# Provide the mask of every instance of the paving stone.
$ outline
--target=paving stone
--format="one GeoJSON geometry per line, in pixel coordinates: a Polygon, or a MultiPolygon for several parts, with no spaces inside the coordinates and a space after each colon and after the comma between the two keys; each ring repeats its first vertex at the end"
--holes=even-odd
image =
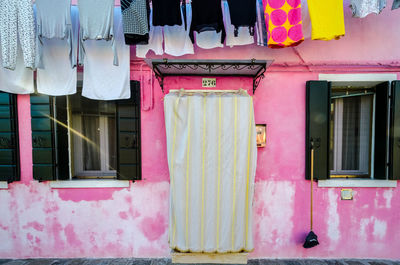
{"type": "Polygon", "coordinates": [[[8,260],[8,261],[2,264],[3,265],[25,265],[27,263],[26,260],[8,260]]]}
{"type": "MultiPolygon", "coordinates": [[[[172,265],[171,259],[167,258],[151,259],[121,258],[111,259],[112,258],[102,259],[93,259],[81,258],[79,259],[22,259],[18,260],[4,259],[0,259],[0,265],[172,265]]],[[[250,259],[247,265],[400,265],[400,261],[384,260],[370,260],[348,259],[250,259]]],[[[198,264],[201,265],[208,265],[206,264],[198,264]]]]}
{"type": "Polygon", "coordinates": [[[128,259],[113,259],[113,261],[109,264],[114,265],[137,265],[135,264],[142,265],[148,265],[151,263],[142,263],[141,260],[137,259],[130,259],[126,258],[128,259]]]}
{"type": "Polygon", "coordinates": [[[369,261],[369,265],[392,265],[391,261],[389,264],[389,262],[377,261],[369,261]]]}
{"type": "Polygon", "coordinates": [[[343,261],[349,265],[366,265],[366,263],[362,261],[358,260],[345,260],[343,261]]]}
{"type": "Polygon", "coordinates": [[[274,260],[258,259],[250,259],[249,261],[248,259],[248,264],[251,265],[284,265],[283,261],[279,260],[274,260]]]}
{"type": "Polygon", "coordinates": [[[61,265],[83,265],[86,259],[65,259],[63,260],[59,260],[61,265]]]}
{"type": "Polygon", "coordinates": [[[328,265],[348,265],[342,260],[324,260],[324,262],[328,265]]]}
{"type": "Polygon", "coordinates": [[[53,259],[27,259],[29,260],[24,260],[28,263],[26,264],[33,265],[50,265],[54,264],[55,260],[53,259]]]}
{"type": "Polygon", "coordinates": [[[303,260],[302,260],[304,265],[327,265],[327,264],[325,260],[315,259],[305,259],[303,260]]]}
{"type": "MultiPolygon", "coordinates": [[[[148,261],[150,261],[150,265],[168,265],[172,264],[171,259],[165,258],[161,258],[163,259],[152,259],[148,261]]],[[[142,264],[145,265],[149,265],[147,264],[142,264]]],[[[134,264],[136,265],[136,263],[134,264]]]]}

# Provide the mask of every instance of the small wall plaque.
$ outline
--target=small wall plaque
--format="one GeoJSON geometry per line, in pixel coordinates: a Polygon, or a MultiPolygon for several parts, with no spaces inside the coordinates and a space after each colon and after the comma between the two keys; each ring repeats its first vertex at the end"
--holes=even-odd
{"type": "Polygon", "coordinates": [[[341,189],[341,199],[344,200],[353,200],[353,193],[352,189],[341,189]]]}
{"type": "Polygon", "coordinates": [[[216,87],[216,78],[202,78],[202,87],[210,88],[211,87],[216,87]]]}
{"type": "Polygon", "coordinates": [[[257,147],[265,147],[266,145],[266,124],[256,124],[257,140],[257,147]]]}

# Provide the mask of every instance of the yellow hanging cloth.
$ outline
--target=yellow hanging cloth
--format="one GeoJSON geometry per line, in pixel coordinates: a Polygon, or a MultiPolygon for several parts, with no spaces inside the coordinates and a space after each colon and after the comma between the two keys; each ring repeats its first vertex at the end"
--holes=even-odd
{"type": "Polygon", "coordinates": [[[343,10],[343,0],[308,0],[308,5],[310,17],[312,25],[312,33],[311,38],[314,40],[325,40],[338,39],[345,35],[344,15],[343,10]]]}

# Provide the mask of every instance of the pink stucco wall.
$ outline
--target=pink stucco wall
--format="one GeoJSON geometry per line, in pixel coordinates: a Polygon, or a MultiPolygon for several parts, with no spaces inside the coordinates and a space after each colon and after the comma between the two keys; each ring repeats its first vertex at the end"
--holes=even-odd
{"type": "MultiPolygon", "coordinates": [[[[355,19],[350,17],[349,11],[346,7],[346,37],[338,41],[324,42],[307,40],[298,47],[278,50],[252,46],[206,50],[196,48],[196,54],[182,58],[256,59],[274,59],[275,61],[254,96],[256,123],[267,123],[267,147],[259,149],[254,202],[254,229],[255,249],[250,257],[257,258],[312,257],[343,257],[400,259],[400,188],[354,188],[354,201],[340,201],[340,188],[314,188],[315,200],[314,231],[319,235],[320,246],[307,250],[301,248],[304,238],[309,229],[309,181],[304,180],[305,96],[305,81],[318,79],[318,73],[400,72],[400,36],[398,29],[400,10],[391,11],[387,7],[380,16],[371,15],[365,19],[355,19]]],[[[140,79],[140,75],[144,75],[144,102],[149,105],[151,84],[154,83],[154,109],[142,112],[142,164],[143,180],[131,184],[129,188],[77,189],[52,189],[47,182],[39,183],[32,179],[31,133],[29,96],[23,95],[18,96],[18,105],[21,153],[21,181],[9,184],[9,188],[0,190],[0,258],[51,257],[167,257],[170,253],[168,246],[168,214],[169,176],[167,166],[162,94],[156,80],[151,80],[149,69],[145,67],[139,72],[141,61],[132,56],[132,79],[140,79]]],[[[168,78],[165,85],[167,89],[201,88],[200,78],[168,78]]],[[[217,78],[217,89],[251,88],[251,80],[243,78],[217,78]]]]}

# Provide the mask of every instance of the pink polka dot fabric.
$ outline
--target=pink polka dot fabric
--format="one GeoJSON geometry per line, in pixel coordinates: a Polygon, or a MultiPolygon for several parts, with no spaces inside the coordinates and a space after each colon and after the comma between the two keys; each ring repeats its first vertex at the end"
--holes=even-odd
{"type": "Polygon", "coordinates": [[[272,48],[280,48],[293,46],[297,45],[303,41],[304,39],[302,31],[301,10],[301,0],[263,0],[264,7],[265,13],[265,18],[268,35],[268,46],[272,48]]]}

